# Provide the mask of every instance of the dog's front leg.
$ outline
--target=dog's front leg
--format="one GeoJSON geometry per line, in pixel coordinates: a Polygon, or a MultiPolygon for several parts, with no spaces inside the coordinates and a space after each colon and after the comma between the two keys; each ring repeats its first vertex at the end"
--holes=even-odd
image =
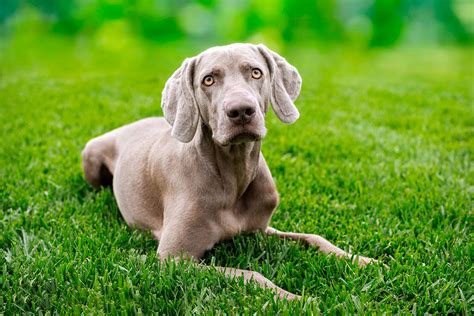
{"type": "Polygon", "coordinates": [[[165,220],[159,241],[158,254],[161,259],[165,259],[169,257],[179,257],[183,256],[198,259],[202,257],[206,251],[210,250],[219,240],[219,237],[211,223],[205,218],[199,217],[197,212],[189,212],[183,211],[177,214],[171,219],[165,220]]]}
{"type": "MultiPolygon", "coordinates": [[[[189,257],[197,261],[204,255],[205,251],[209,250],[219,239],[213,234],[213,230],[207,221],[196,219],[194,220],[189,222],[183,221],[172,222],[167,224],[162,231],[159,243],[158,254],[161,260],[165,260],[170,258],[177,259],[184,257],[189,257]]],[[[242,277],[245,283],[256,282],[259,286],[271,289],[276,293],[276,298],[285,298],[289,300],[298,299],[301,297],[279,287],[259,273],[254,271],[225,267],[215,267],[219,272],[224,273],[225,277],[233,278],[242,277]]],[[[204,265],[201,267],[209,268],[209,266],[204,265]]]]}
{"type": "Polygon", "coordinates": [[[277,286],[272,282],[261,274],[257,272],[249,270],[245,270],[233,268],[223,267],[216,267],[217,270],[224,273],[228,278],[242,277],[245,283],[254,282],[258,283],[262,287],[272,289],[276,293],[276,297],[281,299],[285,298],[289,300],[300,299],[301,296],[294,294],[283,289],[277,286]]]}
{"type": "Polygon", "coordinates": [[[275,229],[271,227],[267,227],[265,233],[269,235],[276,235],[282,238],[289,238],[295,240],[300,240],[305,242],[312,246],[316,246],[321,252],[328,254],[334,254],[339,257],[345,258],[349,258],[355,262],[360,266],[364,266],[373,263],[377,263],[378,261],[374,259],[362,256],[354,255],[343,250],[334,245],[330,242],[324,238],[318,235],[312,234],[299,233],[287,232],[282,232],[275,229]]]}

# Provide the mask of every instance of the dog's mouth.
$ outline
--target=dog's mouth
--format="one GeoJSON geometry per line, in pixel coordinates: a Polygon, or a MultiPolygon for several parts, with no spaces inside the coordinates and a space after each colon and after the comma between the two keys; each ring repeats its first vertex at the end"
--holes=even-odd
{"type": "Polygon", "coordinates": [[[244,132],[236,133],[224,141],[218,142],[221,146],[237,145],[240,144],[258,141],[262,139],[262,135],[260,135],[256,133],[246,131],[244,132]]]}
{"type": "Polygon", "coordinates": [[[235,135],[230,138],[228,143],[231,144],[239,144],[249,142],[257,141],[261,139],[261,136],[255,133],[249,132],[243,132],[235,135]]]}

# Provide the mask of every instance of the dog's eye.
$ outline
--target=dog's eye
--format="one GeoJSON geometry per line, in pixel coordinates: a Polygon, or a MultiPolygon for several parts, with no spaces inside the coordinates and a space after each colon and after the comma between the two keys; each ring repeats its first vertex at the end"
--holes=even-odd
{"type": "Polygon", "coordinates": [[[260,69],[256,68],[255,67],[252,71],[252,78],[256,79],[260,79],[262,77],[262,73],[260,69]]]}
{"type": "Polygon", "coordinates": [[[204,85],[206,86],[210,86],[214,84],[214,79],[211,75],[207,75],[209,76],[204,77],[203,82],[204,85]]]}

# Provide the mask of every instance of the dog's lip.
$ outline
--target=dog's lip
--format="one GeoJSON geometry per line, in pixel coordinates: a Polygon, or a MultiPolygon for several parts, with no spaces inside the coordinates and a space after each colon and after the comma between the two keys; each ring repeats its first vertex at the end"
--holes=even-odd
{"type": "Polygon", "coordinates": [[[260,139],[260,135],[256,133],[247,131],[243,131],[245,132],[241,132],[234,135],[230,138],[229,143],[242,142],[238,140],[243,140],[243,142],[251,141],[256,141],[260,139]]]}
{"type": "Polygon", "coordinates": [[[234,134],[225,141],[220,143],[220,145],[225,146],[239,144],[251,142],[258,141],[262,139],[262,135],[259,134],[254,132],[248,131],[242,131],[234,134]]]}

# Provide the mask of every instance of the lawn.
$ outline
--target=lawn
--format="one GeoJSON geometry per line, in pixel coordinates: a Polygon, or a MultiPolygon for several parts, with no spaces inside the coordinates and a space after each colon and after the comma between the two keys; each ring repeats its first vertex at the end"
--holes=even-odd
{"type": "Polygon", "coordinates": [[[164,82],[185,57],[198,53],[202,47],[190,47],[177,43],[167,47],[141,43],[123,43],[122,47],[105,48],[90,39],[67,40],[54,38],[10,40],[0,45],[0,115],[2,144],[0,148],[0,265],[0,314],[53,312],[90,314],[128,312],[171,314],[231,313],[264,314],[278,311],[284,314],[319,313],[412,313],[469,314],[473,312],[473,264],[472,223],[474,108],[473,48],[420,48],[364,51],[347,47],[335,47],[327,50],[293,47],[281,52],[302,72],[303,88],[297,103],[302,116],[295,125],[285,126],[271,112],[267,118],[268,135],[263,144],[263,151],[281,195],[281,202],[272,219],[272,225],[281,230],[318,233],[346,250],[380,259],[390,268],[379,265],[358,268],[349,261],[327,256],[296,242],[256,235],[240,236],[217,246],[205,256],[204,263],[257,270],[283,288],[304,296],[301,301],[288,302],[275,300],[271,291],[227,279],[215,271],[200,269],[188,262],[160,264],[156,257],[157,244],[149,233],[129,229],[119,214],[110,188],[95,192],[83,179],[79,153],[90,138],[140,118],[161,114],[160,97],[164,82]]]}

